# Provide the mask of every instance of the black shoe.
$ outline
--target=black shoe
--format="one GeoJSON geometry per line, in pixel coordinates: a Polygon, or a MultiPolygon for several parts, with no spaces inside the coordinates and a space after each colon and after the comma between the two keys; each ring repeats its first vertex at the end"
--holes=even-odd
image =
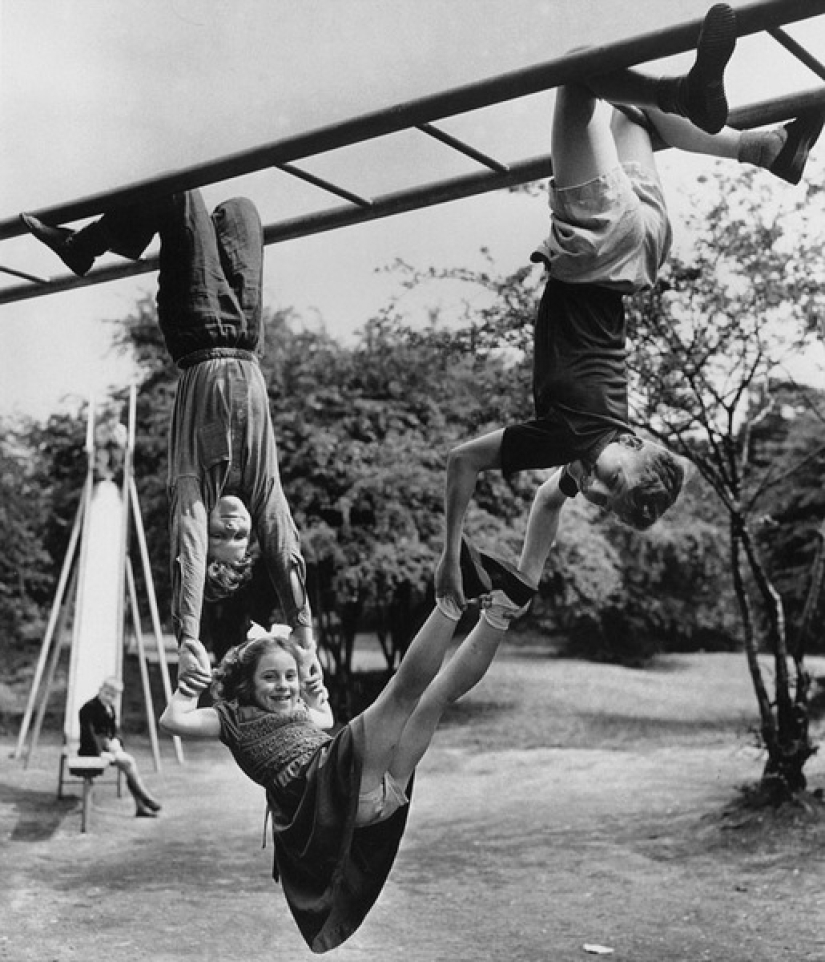
{"type": "Polygon", "coordinates": [[[143,799],[143,805],[147,808],[153,812],[159,812],[162,807],[160,803],[153,798],[147,797],[143,799]]]}
{"type": "Polygon", "coordinates": [[[728,107],[724,86],[724,70],[734,51],[736,40],[736,15],[732,8],[725,3],[715,4],[707,13],[700,32],[695,63],[685,79],[684,94],[686,116],[697,126],[711,134],[719,132],[727,123],[728,107]]]}
{"type": "Polygon", "coordinates": [[[776,176],[794,185],[800,182],[810,151],[817,140],[825,123],[825,109],[815,108],[802,113],[793,121],[785,125],[787,139],[780,152],[768,170],[776,176]]]}
{"type": "Polygon", "coordinates": [[[79,276],[84,276],[91,268],[95,259],[93,255],[85,253],[79,250],[71,243],[76,232],[65,228],[48,226],[34,216],[23,213],[19,217],[30,232],[39,240],[55,252],[71,271],[79,276]]]}
{"type": "Polygon", "coordinates": [[[504,560],[480,551],[479,554],[483,568],[488,575],[492,584],[492,588],[502,590],[509,599],[520,608],[524,606],[534,597],[537,589],[526,580],[515,566],[504,560]]]}
{"type": "Polygon", "coordinates": [[[466,537],[462,537],[460,557],[460,567],[462,578],[462,583],[465,599],[469,601],[489,593],[493,587],[491,579],[485,570],[479,553],[466,537]]]}
{"type": "Polygon", "coordinates": [[[149,808],[140,808],[136,810],[135,816],[139,818],[157,818],[157,812],[149,808]]]}

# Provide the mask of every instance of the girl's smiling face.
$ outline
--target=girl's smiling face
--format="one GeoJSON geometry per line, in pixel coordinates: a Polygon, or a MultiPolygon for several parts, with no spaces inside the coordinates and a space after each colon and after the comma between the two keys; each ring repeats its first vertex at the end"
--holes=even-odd
{"type": "Polygon", "coordinates": [[[258,662],[253,677],[253,696],[255,705],[263,710],[273,712],[287,712],[295,709],[300,701],[300,680],[298,666],[294,657],[288,651],[276,649],[262,655],[258,662]]]}

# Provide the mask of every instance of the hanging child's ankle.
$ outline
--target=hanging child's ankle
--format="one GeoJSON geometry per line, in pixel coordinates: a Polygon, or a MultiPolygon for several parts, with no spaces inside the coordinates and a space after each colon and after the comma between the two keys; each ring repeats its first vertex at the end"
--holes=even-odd
{"type": "Polygon", "coordinates": [[[504,591],[497,589],[488,595],[489,602],[482,610],[481,617],[487,624],[496,629],[506,631],[514,620],[524,614],[530,605],[530,601],[521,606],[511,600],[504,591]]]}
{"type": "Polygon", "coordinates": [[[505,631],[509,629],[511,620],[502,609],[497,609],[493,607],[482,610],[481,617],[489,626],[495,629],[505,631]]]}
{"type": "Polygon", "coordinates": [[[746,130],[741,133],[737,155],[738,161],[767,169],[771,167],[781,151],[787,138],[787,131],[782,127],[769,130],[746,130]]]}
{"type": "Polygon", "coordinates": [[[436,597],[436,607],[445,617],[452,621],[457,622],[461,619],[462,614],[462,610],[452,597],[448,596],[436,597]]]}
{"type": "Polygon", "coordinates": [[[671,77],[665,76],[658,79],[656,87],[656,106],[664,113],[673,114],[684,117],[688,117],[688,106],[686,85],[687,77],[671,77]]]}

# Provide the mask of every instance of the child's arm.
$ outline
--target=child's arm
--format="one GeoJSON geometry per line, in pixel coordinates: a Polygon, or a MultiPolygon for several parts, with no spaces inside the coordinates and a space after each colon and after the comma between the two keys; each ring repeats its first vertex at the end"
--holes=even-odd
{"type": "Polygon", "coordinates": [[[499,429],[463,444],[451,451],[448,459],[445,498],[445,535],[443,552],[436,571],[436,597],[452,597],[459,606],[463,607],[465,602],[460,571],[461,534],[465,515],[476,486],[478,475],[483,471],[500,467],[503,429],[499,429]]]}
{"type": "Polygon", "coordinates": [[[319,727],[326,730],[332,728],[335,723],[329,701],[328,691],[323,683],[321,672],[307,677],[302,684],[302,697],[309,710],[310,719],[319,727]]]}
{"type": "Polygon", "coordinates": [[[161,728],[169,734],[197,738],[218,738],[221,732],[219,716],[213,707],[198,708],[198,697],[202,688],[194,690],[195,686],[190,682],[185,693],[179,686],[172,696],[159,720],[161,728]]]}
{"type": "Polygon", "coordinates": [[[171,602],[173,627],[180,647],[189,642],[182,650],[188,670],[194,667],[193,653],[202,664],[206,654],[195,647],[199,644],[201,615],[208,549],[208,515],[197,479],[184,476],[178,480],[171,492],[170,515],[170,549],[173,562],[171,570],[172,580],[172,593],[171,602]]]}
{"type": "Polygon", "coordinates": [[[519,563],[519,571],[537,586],[541,578],[550,551],[556,539],[562,509],[568,497],[558,486],[564,470],[558,469],[537,490],[528,519],[526,535],[519,563]]]}

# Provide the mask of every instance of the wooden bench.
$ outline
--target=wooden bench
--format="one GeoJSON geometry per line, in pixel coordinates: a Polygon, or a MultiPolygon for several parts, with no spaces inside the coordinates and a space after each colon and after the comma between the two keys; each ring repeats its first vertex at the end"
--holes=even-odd
{"type": "MultiPolygon", "coordinates": [[[[68,776],[83,782],[82,796],[81,832],[85,833],[90,823],[94,784],[94,780],[103,774],[112,764],[106,758],[98,756],[85,756],[74,754],[65,749],[61,754],[58,790],[57,796],[59,800],[64,797],[63,790],[64,783],[70,780],[68,776]]],[[[117,792],[119,798],[122,793],[122,772],[117,768],[117,792]]]]}

